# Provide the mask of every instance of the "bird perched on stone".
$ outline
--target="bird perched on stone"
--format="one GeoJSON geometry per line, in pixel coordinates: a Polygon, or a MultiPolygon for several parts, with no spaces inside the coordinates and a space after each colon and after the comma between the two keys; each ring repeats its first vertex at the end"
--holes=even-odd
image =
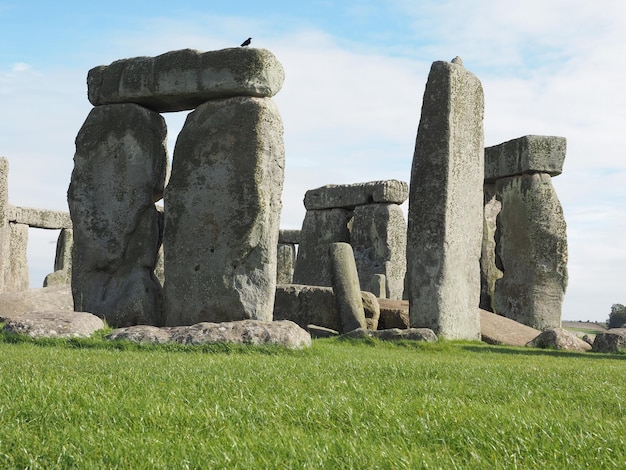
{"type": "Polygon", "coordinates": [[[461,58],[462,57],[457,56],[451,60],[451,63],[463,66],[463,62],[461,58]]]}
{"type": "Polygon", "coordinates": [[[244,41],[241,45],[241,47],[245,47],[250,45],[252,37],[251,39],[250,37],[244,41]]]}

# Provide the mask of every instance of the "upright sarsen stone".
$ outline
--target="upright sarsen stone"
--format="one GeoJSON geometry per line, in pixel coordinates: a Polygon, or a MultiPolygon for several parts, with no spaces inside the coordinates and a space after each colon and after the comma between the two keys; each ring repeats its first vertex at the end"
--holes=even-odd
{"type": "Polygon", "coordinates": [[[551,181],[550,175],[546,173],[534,173],[499,179],[496,183],[496,192],[501,201],[502,209],[498,216],[498,228],[499,234],[496,238],[496,251],[502,266],[502,277],[495,281],[495,311],[501,315],[537,329],[557,328],[561,326],[561,307],[568,280],[566,224],[561,206],[551,181]]]}
{"type": "Polygon", "coordinates": [[[270,98],[237,97],[207,102],[188,115],[176,144],[171,175],[165,194],[165,220],[164,243],[165,268],[164,303],[167,325],[188,325],[205,321],[216,322],[252,319],[271,321],[275,294],[277,253],[284,168],[283,128],[279,112],[270,98]]]}
{"type": "Polygon", "coordinates": [[[439,61],[432,64],[425,91],[412,166],[409,199],[407,250],[407,268],[411,326],[430,328],[443,337],[454,339],[480,339],[479,313],[480,277],[479,261],[481,252],[484,166],[483,129],[484,97],[480,80],[459,64],[439,61]]]}
{"type": "Polygon", "coordinates": [[[121,327],[140,324],[158,324],[162,322],[161,313],[162,288],[153,273],[160,240],[158,216],[154,202],[163,191],[167,162],[165,121],[159,114],[135,104],[102,105],[91,110],[77,137],[73,172],[68,194],[68,202],[73,226],[72,275],[72,290],[75,310],[90,312],[106,319],[111,326],[121,327]]]}

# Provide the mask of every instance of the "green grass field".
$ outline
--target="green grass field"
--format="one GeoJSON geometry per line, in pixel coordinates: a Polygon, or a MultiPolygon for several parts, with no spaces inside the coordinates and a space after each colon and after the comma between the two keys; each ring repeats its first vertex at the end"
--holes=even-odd
{"type": "Polygon", "coordinates": [[[570,353],[489,346],[480,343],[442,342],[434,345],[411,343],[390,344],[374,341],[344,342],[336,340],[317,340],[308,351],[240,347],[168,348],[106,345],[99,341],[14,342],[4,336],[0,342],[0,468],[328,468],[614,468],[626,465],[626,356],[570,353]]]}

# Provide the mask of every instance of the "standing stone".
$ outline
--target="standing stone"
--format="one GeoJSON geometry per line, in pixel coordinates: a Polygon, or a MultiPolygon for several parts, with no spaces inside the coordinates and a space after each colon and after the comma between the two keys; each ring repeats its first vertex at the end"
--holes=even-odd
{"type": "Polygon", "coordinates": [[[331,270],[328,252],[330,244],[336,242],[350,242],[350,225],[352,220],[353,212],[347,209],[336,208],[324,210],[307,210],[302,227],[293,281],[296,284],[323,286],[331,286],[331,270]]]}
{"type": "Polygon", "coordinates": [[[384,297],[391,299],[402,299],[406,269],[406,223],[400,206],[393,204],[370,204],[355,207],[354,218],[351,235],[351,240],[360,281],[364,289],[370,286],[374,274],[384,274],[386,281],[386,291],[384,297]]]}
{"type": "Polygon", "coordinates": [[[46,276],[44,280],[43,287],[46,287],[58,285],[67,285],[71,284],[71,256],[73,245],[73,233],[72,229],[62,229],[57,240],[55,261],[54,266],[54,271],[46,276]]]}
{"type": "Polygon", "coordinates": [[[6,292],[6,280],[8,265],[10,258],[9,244],[10,236],[10,230],[8,220],[8,176],[9,166],[8,161],[5,157],[0,157],[0,293],[6,292]]]}
{"type": "Polygon", "coordinates": [[[347,243],[332,243],[329,247],[329,255],[331,263],[331,269],[332,285],[339,314],[342,327],[342,332],[345,333],[360,328],[366,328],[366,323],[357,270],[351,245],[347,243]]]}
{"type": "Polygon", "coordinates": [[[277,284],[291,284],[293,280],[293,275],[295,263],[296,255],[295,245],[283,243],[279,243],[277,253],[277,284]]]}
{"type": "Polygon", "coordinates": [[[103,105],[92,109],[76,138],[75,164],[68,193],[68,199],[74,234],[72,281],[72,292],[76,310],[90,312],[106,319],[109,325],[120,327],[138,324],[157,324],[162,323],[161,306],[162,289],[154,274],[159,243],[159,223],[154,201],[163,190],[167,161],[165,122],[159,114],[134,104],[103,105]]]}
{"type": "Polygon", "coordinates": [[[494,302],[496,281],[502,277],[502,273],[499,267],[501,264],[496,256],[496,244],[495,239],[497,227],[497,217],[501,210],[501,202],[498,198],[495,191],[495,184],[491,183],[484,183],[484,208],[483,231],[481,257],[480,261],[481,273],[481,283],[480,308],[490,312],[495,312],[495,307],[494,302]]]}
{"type": "Polygon", "coordinates": [[[452,339],[480,339],[479,309],[480,279],[479,259],[481,250],[483,199],[482,191],[484,175],[483,124],[484,101],[481,82],[461,65],[440,61],[432,64],[424,95],[422,110],[411,173],[408,228],[407,263],[411,326],[432,328],[438,335],[452,339]]]}
{"type": "Polygon", "coordinates": [[[12,223],[8,223],[8,257],[5,261],[4,270],[4,292],[19,292],[29,290],[29,273],[27,259],[28,236],[29,226],[24,224],[12,223]]]}
{"type": "Polygon", "coordinates": [[[552,184],[550,175],[546,173],[535,173],[499,179],[496,183],[496,192],[500,195],[502,206],[498,219],[497,254],[502,264],[503,277],[496,281],[495,294],[495,308],[497,313],[536,329],[559,328],[561,324],[561,307],[568,280],[566,226],[561,206],[552,184]]]}
{"type": "Polygon", "coordinates": [[[167,326],[188,325],[206,321],[217,322],[251,319],[271,321],[275,295],[278,233],[284,170],[283,126],[276,105],[268,98],[237,97],[205,103],[189,114],[176,143],[170,180],[165,193],[165,227],[164,238],[165,272],[164,298],[167,326]]]}

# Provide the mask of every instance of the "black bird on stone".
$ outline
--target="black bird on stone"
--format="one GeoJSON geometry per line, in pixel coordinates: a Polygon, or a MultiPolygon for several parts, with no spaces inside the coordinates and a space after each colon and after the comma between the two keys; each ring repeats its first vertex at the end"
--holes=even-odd
{"type": "Polygon", "coordinates": [[[249,38],[245,40],[241,45],[241,47],[245,47],[250,45],[251,41],[252,38],[249,38]]]}

